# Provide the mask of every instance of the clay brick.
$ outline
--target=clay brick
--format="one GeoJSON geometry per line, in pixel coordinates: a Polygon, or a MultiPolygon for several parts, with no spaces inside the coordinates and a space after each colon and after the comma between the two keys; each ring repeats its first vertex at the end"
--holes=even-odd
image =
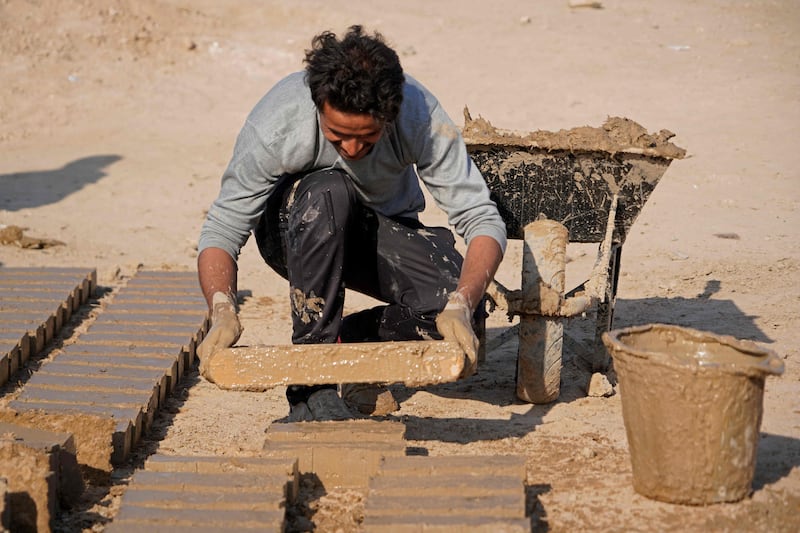
{"type": "MultiPolygon", "coordinates": [[[[109,353],[79,353],[68,349],[58,356],[54,362],[47,364],[63,364],[78,367],[84,365],[90,367],[104,367],[110,369],[129,368],[134,370],[138,369],[157,370],[164,374],[164,378],[160,381],[164,394],[170,394],[178,383],[182,374],[179,370],[177,358],[173,355],[161,354],[147,354],[143,355],[126,353],[121,354],[109,353]]],[[[164,400],[163,396],[160,401],[164,400]]]]}
{"type": "Polygon", "coordinates": [[[113,308],[106,311],[98,317],[98,321],[102,320],[106,323],[115,323],[138,324],[157,325],[161,324],[168,325],[197,326],[199,319],[202,323],[203,316],[167,314],[155,312],[147,313],[131,312],[126,309],[117,309],[113,308]]]}
{"type": "Polygon", "coordinates": [[[231,457],[209,456],[176,456],[156,454],[149,457],[145,463],[145,469],[152,472],[176,472],[210,474],[238,472],[281,475],[288,476],[296,481],[298,474],[297,460],[289,460],[282,458],[258,457],[231,457]]]}
{"type": "Polygon", "coordinates": [[[444,457],[408,456],[388,458],[381,464],[380,475],[386,477],[395,476],[406,477],[415,476],[464,475],[472,476],[483,475],[516,476],[522,481],[525,477],[525,457],[516,455],[492,455],[490,456],[450,456],[444,457]]]}
{"type": "Polygon", "coordinates": [[[0,468],[8,484],[9,505],[12,511],[9,520],[9,530],[14,531],[50,531],[59,508],[59,498],[66,503],[77,502],[83,489],[83,483],[74,455],[74,448],[71,453],[67,450],[74,447],[71,435],[50,432],[8,424],[0,424],[0,468]]]}
{"type": "Polygon", "coordinates": [[[11,439],[0,437],[0,466],[8,483],[8,497],[11,514],[9,522],[9,531],[51,531],[58,508],[56,501],[56,478],[50,456],[46,453],[32,449],[11,439]]]}
{"type": "Polygon", "coordinates": [[[343,487],[366,489],[369,478],[376,473],[384,457],[391,456],[402,456],[405,452],[405,443],[402,438],[404,425],[393,422],[381,422],[366,420],[353,420],[337,422],[317,422],[282,424],[273,424],[269,429],[262,453],[274,457],[297,457],[299,472],[316,474],[326,488],[343,487]]]}
{"type": "Polygon", "coordinates": [[[176,324],[155,323],[113,322],[105,320],[98,320],[90,326],[89,331],[93,333],[112,334],[120,335],[133,333],[142,334],[165,335],[182,336],[184,344],[186,339],[194,337],[199,331],[199,327],[198,320],[194,320],[189,324],[184,325],[176,324]]]}
{"type": "Polygon", "coordinates": [[[245,528],[279,532],[283,530],[285,515],[284,511],[266,511],[203,509],[163,509],[152,507],[127,506],[123,505],[114,521],[122,528],[118,531],[129,531],[128,526],[132,524],[151,525],[160,525],[184,527],[202,526],[217,528],[217,531],[233,531],[245,528]]]}
{"type": "Polygon", "coordinates": [[[153,402],[152,390],[131,392],[76,390],[61,390],[39,385],[29,381],[25,386],[17,399],[23,401],[66,403],[80,405],[100,405],[110,407],[130,407],[149,408],[153,402]]]}
{"type": "Polygon", "coordinates": [[[0,279],[12,278],[17,279],[21,279],[30,278],[36,280],[49,279],[57,280],[66,277],[72,278],[76,275],[97,275],[93,269],[81,267],[8,267],[0,270],[0,279]]]}
{"type": "Polygon", "coordinates": [[[350,443],[356,440],[360,442],[387,443],[404,443],[405,425],[399,422],[362,419],[357,420],[290,423],[279,423],[271,424],[267,431],[265,448],[270,443],[287,442],[294,443],[304,441],[312,441],[332,443],[350,443]]]}
{"type": "Polygon", "coordinates": [[[135,486],[140,489],[148,489],[176,491],[228,493],[235,493],[267,490],[270,486],[279,487],[284,491],[284,484],[289,480],[289,476],[284,473],[270,475],[246,472],[207,473],[187,472],[162,472],[146,470],[140,470],[135,473],[131,486],[135,486]]]}
{"type": "Polygon", "coordinates": [[[372,533],[451,533],[457,531],[467,531],[471,533],[529,533],[531,529],[530,520],[525,518],[507,519],[498,519],[491,517],[442,517],[416,516],[409,512],[407,515],[398,517],[392,516],[373,517],[366,516],[362,526],[364,531],[372,533]]]}
{"type": "Polygon", "coordinates": [[[10,350],[8,351],[2,350],[0,353],[0,387],[9,381],[10,375],[10,370],[11,366],[10,363],[11,355],[9,354],[10,350]]]}
{"type": "MultiPolygon", "coordinates": [[[[157,383],[164,377],[164,365],[150,366],[140,365],[118,365],[119,360],[111,359],[110,363],[95,360],[90,362],[78,363],[72,358],[66,358],[62,355],[58,358],[43,365],[37,374],[45,373],[49,375],[95,377],[122,379],[148,380],[152,383],[157,383]]],[[[160,363],[160,359],[150,359],[151,362],[160,363]]]]}
{"type": "Polygon", "coordinates": [[[404,383],[410,386],[451,382],[458,379],[464,367],[466,357],[457,343],[444,341],[394,341],[382,342],[235,347],[216,351],[206,364],[206,377],[223,389],[261,391],[277,386],[292,384],[327,384],[368,382],[375,383],[404,383]]]}
{"type": "Polygon", "coordinates": [[[80,340],[76,344],[66,347],[64,350],[74,354],[89,354],[104,355],[106,354],[123,357],[143,357],[147,356],[176,358],[177,354],[177,350],[173,345],[172,349],[167,349],[160,347],[131,345],[123,346],[96,344],[83,344],[80,340]]]}
{"type": "Polygon", "coordinates": [[[8,484],[6,479],[0,476],[0,531],[5,532],[9,531],[10,525],[10,508],[8,504],[8,484]]]}
{"type": "Polygon", "coordinates": [[[76,344],[68,347],[69,353],[75,355],[104,355],[123,358],[150,357],[165,357],[177,362],[177,371],[176,378],[182,376],[188,366],[186,362],[190,360],[189,352],[186,350],[166,350],[162,348],[145,346],[137,346],[133,345],[125,346],[91,345],[76,344]]]}
{"type": "Polygon", "coordinates": [[[175,303],[196,305],[201,311],[207,308],[207,303],[196,287],[191,290],[187,290],[181,293],[180,291],[169,291],[161,292],[155,291],[149,292],[127,291],[122,292],[115,297],[114,302],[119,304],[124,303],[148,303],[157,305],[175,303]]]}
{"type": "Polygon", "coordinates": [[[178,314],[182,314],[195,315],[200,321],[207,309],[202,309],[200,305],[196,304],[165,303],[161,304],[157,303],[127,303],[125,307],[126,312],[137,313],[178,314]]]}
{"type": "Polygon", "coordinates": [[[74,436],[79,464],[86,466],[92,474],[99,477],[101,481],[106,481],[113,465],[122,464],[131,452],[132,446],[140,437],[144,421],[142,410],[137,407],[118,407],[98,405],[77,405],[70,403],[26,401],[14,400],[9,403],[9,409],[0,411],[0,419],[23,426],[59,432],[71,432],[74,436]]]}
{"type": "Polygon", "coordinates": [[[140,271],[129,281],[126,286],[131,288],[146,287],[164,287],[187,288],[192,288],[196,291],[199,291],[199,284],[198,277],[196,272],[175,273],[160,271],[140,271]]]}
{"type": "Polygon", "coordinates": [[[155,502],[163,509],[212,507],[221,510],[236,510],[240,509],[254,511],[277,511],[275,502],[265,500],[264,491],[242,493],[190,492],[185,491],[179,492],[164,490],[143,489],[133,486],[127,489],[124,494],[124,504],[141,507],[152,506],[155,502]]]}
{"type": "Polygon", "coordinates": [[[201,293],[199,283],[196,281],[192,283],[184,281],[180,281],[177,286],[169,287],[154,285],[149,281],[147,280],[142,281],[126,284],[126,290],[135,293],[181,294],[187,294],[193,291],[196,293],[201,293]]]}
{"type": "MultiPolygon", "coordinates": [[[[104,531],[108,533],[219,533],[226,530],[218,526],[209,526],[193,524],[184,525],[167,522],[163,524],[155,523],[136,523],[128,522],[116,523],[112,522],[105,527],[104,531]]],[[[263,524],[258,524],[250,525],[241,523],[237,525],[237,530],[258,532],[269,531],[263,524]]],[[[281,529],[274,529],[274,531],[284,531],[281,529]]]]}
{"type": "Polygon", "coordinates": [[[437,516],[515,518],[523,518],[525,506],[524,489],[520,486],[519,495],[498,495],[487,492],[482,495],[461,499],[452,494],[436,496],[426,495],[419,496],[381,497],[372,494],[368,497],[365,511],[370,517],[387,516],[404,516],[410,513],[428,516],[437,516]]]}
{"type": "Polygon", "coordinates": [[[3,348],[1,353],[6,355],[7,373],[6,381],[17,372],[22,365],[27,361],[31,353],[32,342],[27,333],[22,333],[21,338],[18,332],[16,335],[7,335],[8,338],[2,338],[6,335],[0,334],[0,338],[3,348]]]}
{"type": "Polygon", "coordinates": [[[178,350],[183,346],[190,344],[192,339],[184,335],[171,335],[165,334],[161,335],[138,332],[121,332],[117,334],[109,332],[95,333],[91,330],[80,337],[80,342],[83,346],[89,344],[115,346],[115,345],[128,346],[130,345],[158,347],[168,349],[173,347],[178,350]]]}
{"type": "MultiPolygon", "coordinates": [[[[50,455],[50,463],[55,477],[58,502],[65,507],[70,507],[78,503],[84,489],[84,484],[78,465],[76,457],[77,450],[71,433],[56,432],[16,425],[5,422],[0,422],[0,436],[13,435],[13,440],[26,446],[50,455]]],[[[12,465],[4,465],[3,471],[14,466],[12,465]]]]}
{"type": "Polygon", "coordinates": [[[369,481],[370,493],[396,497],[403,497],[425,495],[435,496],[451,494],[457,494],[461,497],[479,497],[489,492],[496,494],[509,494],[524,493],[524,486],[521,476],[478,476],[444,475],[442,476],[415,476],[411,478],[377,476],[369,481]]]}

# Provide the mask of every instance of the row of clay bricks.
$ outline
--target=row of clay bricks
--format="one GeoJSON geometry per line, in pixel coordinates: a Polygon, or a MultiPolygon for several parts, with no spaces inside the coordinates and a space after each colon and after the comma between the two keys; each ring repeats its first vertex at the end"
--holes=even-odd
{"type": "MultiPolygon", "coordinates": [[[[147,430],[157,410],[193,361],[195,349],[207,326],[206,305],[197,288],[196,275],[192,273],[155,272],[139,272],[117,293],[84,334],[36,371],[12,400],[0,412],[0,419],[23,428],[36,428],[74,436],[73,452],[84,473],[102,480],[107,478],[113,467],[125,461],[133,447],[147,430]]],[[[18,478],[19,473],[13,462],[0,461],[0,471],[8,483],[10,494],[31,494],[26,487],[35,485],[45,478],[29,473],[25,482],[18,478]]],[[[58,501],[62,502],[79,497],[82,490],[70,485],[55,483],[51,476],[47,482],[50,498],[36,507],[43,509],[58,501]]],[[[10,521],[25,514],[20,498],[10,498],[10,521]]]]}
{"type": "Polygon", "coordinates": [[[0,386],[4,384],[32,357],[40,353],[78,308],[92,296],[96,288],[96,271],[88,268],[0,268],[0,386]]]}
{"type": "Polygon", "coordinates": [[[172,456],[157,454],[148,458],[143,469],[135,472],[123,496],[120,509],[105,532],[158,533],[245,531],[279,532],[284,530],[286,505],[296,497],[299,485],[298,463],[296,459],[283,457],[252,457],[248,458],[195,456],[172,456]]]}
{"type": "Polygon", "coordinates": [[[156,455],[149,459],[144,469],[136,472],[122,499],[121,508],[107,531],[223,531],[236,530],[283,531],[284,511],[298,491],[298,473],[313,473],[326,489],[347,488],[361,491],[367,494],[363,530],[394,532],[530,532],[530,521],[525,516],[525,459],[515,456],[429,457],[407,456],[403,424],[390,421],[355,420],[351,421],[274,424],[270,427],[261,456],[248,458],[174,457],[156,455]]]}
{"type": "Polygon", "coordinates": [[[115,296],[86,332],[53,359],[43,364],[26,383],[21,392],[8,406],[15,412],[14,423],[74,433],[76,438],[79,463],[100,471],[110,472],[112,465],[121,464],[150,425],[157,410],[193,361],[196,347],[206,327],[207,307],[197,287],[196,275],[192,273],[158,272],[141,271],[137,273],[115,296]]]}

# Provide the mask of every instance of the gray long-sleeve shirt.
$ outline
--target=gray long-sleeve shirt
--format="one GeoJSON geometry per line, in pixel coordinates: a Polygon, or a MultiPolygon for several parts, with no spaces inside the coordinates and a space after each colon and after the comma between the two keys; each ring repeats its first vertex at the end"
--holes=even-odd
{"type": "Polygon", "coordinates": [[[268,197],[281,176],[328,168],[340,168],[348,174],[365,205],[386,216],[416,217],[426,206],[419,180],[423,182],[436,203],[447,215],[456,232],[468,242],[475,236],[484,235],[494,238],[504,251],[506,244],[506,229],[481,174],[469,158],[459,131],[432,94],[407,74],[403,100],[397,120],[387,125],[384,133],[368,155],[358,160],[344,160],[322,134],[318,114],[303,72],[296,72],[279,81],[257,104],[248,116],[235,144],[233,156],[222,178],[220,193],[210,209],[200,234],[199,251],[212,246],[223,249],[235,259],[264,210],[268,197]]]}

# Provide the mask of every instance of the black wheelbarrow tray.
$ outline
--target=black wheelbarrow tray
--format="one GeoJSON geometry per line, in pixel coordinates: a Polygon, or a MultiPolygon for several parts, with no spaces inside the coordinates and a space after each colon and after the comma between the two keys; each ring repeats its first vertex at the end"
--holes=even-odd
{"type": "MultiPolygon", "coordinates": [[[[596,313],[594,352],[590,358],[593,372],[608,372],[610,364],[601,340],[602,334],[611,329],[620,265],[622,246],[631,227],[672,160],[685,157],[686,151],[668,141],[675,135],[665,129],[651,135],[635,121],[611,116],[600,128],[586,126],[556,132],[540,131],[524,134],[500,130],[481,118],[473,119],[465,108],[464,139],[470,156],[484,177],[506,225],[509,239],[523,239],[522,289],[513,292],[494,281],[487,292],[494,305],[520,317],[517,365],[517,396],[524,401],[544,403],[556,400],[559,394],[563,335],[562,320],[594,309],[596,313]],[[571,290],[564,290],[564,257],[567,243],[599,243],[598,256],[589,279],[571,290]]],[[[500,343],[517,333],[513,327],[499,337],[500,343]]]]}

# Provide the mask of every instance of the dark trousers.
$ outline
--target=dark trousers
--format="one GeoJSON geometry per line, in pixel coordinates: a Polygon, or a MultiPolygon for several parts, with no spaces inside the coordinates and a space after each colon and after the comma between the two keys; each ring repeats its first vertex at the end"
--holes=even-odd
{"type": "MultiPolygon", "coordinates": [[[[446,303],[448,294],[456,289],[463,259],[455,249],[453,234],[446,228],[426,227],[415,219],[385,217],[364,206],[348,176],[341,170],[321,170],[302,176],[285,177],[269,198],[265,212],[254,233],[262,256],[268,265],[289,281],[293,333],[292,340],[294,344],[401,340],[442,339],[435,327],[435,317],[446,303]],[[345,289],[357,290],[387,304],[343,317],[345,289]]],[[[290,386],[286,393],[291,403],[303,402],[317,387],[290,386]]]]}

